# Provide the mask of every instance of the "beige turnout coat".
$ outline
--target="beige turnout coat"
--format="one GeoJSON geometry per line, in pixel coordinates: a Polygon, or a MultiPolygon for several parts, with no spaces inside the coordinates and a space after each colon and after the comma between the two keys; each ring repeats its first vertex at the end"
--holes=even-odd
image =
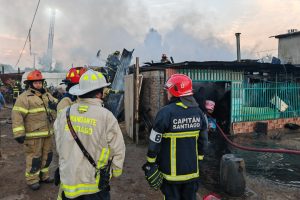
{"type": "Polygon", "coordinates": [[[55,111],[48,108],[48,102],[52,101],[56,102],[57,101],[51,94],[47,92],[42,94],[36,90],[30,88],[24,92],[18,97],[14,106],[12,110],[12,123],[13,133],[15,138],[22,136],[26,136],[26,139],[33,138],[38,138],[51,136],[53,133],[53,123],[55,119],[56,115],[55,111]]]}
{"type": "MultiPolygon", "coordinates": [[[[79,99],[77,103],[71,105],[70,116],[72,125],[83,145],[95,161],[99,168],[107,164],[108,160],[113,157],[112,168],[112,175],[116,177],[121,175],[125,156],[125,146],[121,130],[120,130],[117,119],[113,115],[112,113],[102,106],[102,100],[94,98],[92,99],[79,99]]],[[[70,133],[66,120],[66,113],[67,107],[61,111],[56,120],[54,125],[55,133],[56,146],[59,157],[59,164],[61,183],[61,188],[68,198],[74,198],[78,196],[95,193],[99,191],[98,186],[99,176],[95,177],[95,169],[86,158],[70,133]]]]}

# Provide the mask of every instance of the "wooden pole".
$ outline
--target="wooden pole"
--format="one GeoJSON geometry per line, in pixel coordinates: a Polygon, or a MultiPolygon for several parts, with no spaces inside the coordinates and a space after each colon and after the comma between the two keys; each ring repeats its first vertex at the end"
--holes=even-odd
{"type": "Polygon", "coordinates": [[[132,132],[132,136],[134,143],[136,140],[136,111],[135,113],[136,109],[136,64],[134,64],[133,80],[133,85],[132,83],[133,91],[133,107],[132,111],[133,115],[133,123],[132,132]]]}
{"type": "Polygon", "coordinates": [[[134,76],[135,82],[135,106],[134,110],[135,114],[134,113],[135,119],[135,130],[134,128],[135,134],[135,141],[137,145],[139,142],[139,57],[136,57],[135,72],[135,78],[134,76]]]}

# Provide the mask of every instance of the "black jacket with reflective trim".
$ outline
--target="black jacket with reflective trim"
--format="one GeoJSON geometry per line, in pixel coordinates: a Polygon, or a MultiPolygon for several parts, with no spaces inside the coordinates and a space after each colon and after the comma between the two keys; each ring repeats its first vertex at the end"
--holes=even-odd
{"type": "Polygon", "coordinates": [[[207,121],[205,116],[199,107],[187,107],[178,99],[176,99],[159,111],[156,117],[153,128],[151,132],[148,152],[147,156],[148,161],[155,161],[159,166],[160,171],[164,174],[164,178],[168,181],[177,182],[187,182],[198,178],[199,176],[198,156],[202,156],[206,150],[207,146],[207,121]]]}

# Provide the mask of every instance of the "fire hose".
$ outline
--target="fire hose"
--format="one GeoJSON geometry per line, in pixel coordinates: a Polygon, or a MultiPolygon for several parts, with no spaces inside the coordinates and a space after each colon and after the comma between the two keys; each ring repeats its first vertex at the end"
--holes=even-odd
{"type": "Polygon", "coordinates": [[[216,122],[216,125],[219,130],[221,134],[230,145],[232,145],[232,146],[242,150],[258,152],[276,153],[292,154],[296,155],[300,155],[300,150],[281,149],[277,149],[263,148],[259,148],[243,146],[233,142],[233,141],[230,140],[218,124],[216,122]]]}

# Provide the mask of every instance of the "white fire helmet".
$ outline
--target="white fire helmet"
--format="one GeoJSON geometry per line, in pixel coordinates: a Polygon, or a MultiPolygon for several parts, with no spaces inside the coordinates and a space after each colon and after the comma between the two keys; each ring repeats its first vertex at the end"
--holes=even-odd
{"type": "Polygon", "coordinates": [[[80,77],[79,84],[76,85],[70,88],[69,92],[70,94],[80,96],[78,95],[83,95],[89,92],[102,88],[106,87],[110,85],[111,84],[107,82],[106,79],[102,73],[90,69],[87,71],[80,77]]]}

